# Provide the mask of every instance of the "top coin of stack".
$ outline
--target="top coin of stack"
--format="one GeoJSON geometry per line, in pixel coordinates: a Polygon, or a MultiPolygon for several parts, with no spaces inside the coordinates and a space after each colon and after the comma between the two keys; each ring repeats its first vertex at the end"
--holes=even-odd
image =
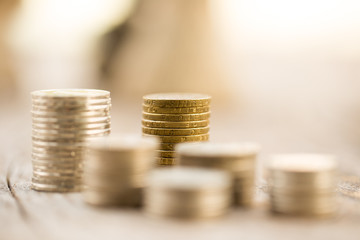
{"type": "Polygon", "coordinates": [[[312,154],[287,154],[279,155],[273,157],[268,166],[268,179],[270,187],[270,196],[272,211],[277,213],[301,215],[319,216],[330,215],[336,211],[336,196],[335,192],[336,188],[337,163],[333,156],[312,154]]]}
{"type": "Polygon", "coordinates": [[[234,204],[240,206],[250,206],[253,200],[254,190],[255,171],[256,157],[260,148],[258,144],[252,143],[240,143],[236,142],[230,143],[221,143],[205,142],[203,143],[187,143],[179,144],[176,149],[178,154],[179,164],[183,166],[190,166],[210,168],[224,170],[232,174],[233,180],[233,188],[234,204]]]}
{"type": "Polygon", "coordinates": [[[231,180],[229,175],[223,171],[197,168],[175,167],[174,168],[158,169],[151,171],[147,180],[147,185],[144,196],[144,206],[146,213],[155,216],[170,217],[192,219],[200,219],[216,217],[225,214],[228,210],[231,200],[231,180]]]}
{"type": "Polygon", "coordinates": [[[83,195],[85,201],[90,204],[102,206],[138,206],[141,202],[142,190],[145,184],[145,177],[148,172],[154,165],[155,152],[158,146],[158,142],[156,138],[147,138],[129,135],[118,137],[107,137],[96,140],[88,144],[86,153],[84,159],[84,175],[83,179],[84,184],[83,195]]]}
{"type": "Polygon", "coordinates": [[[32,92],[32,161],[33,169],[32,186],[34,190],[62,192],[73,191],[79,191],[81,187],[82,167],[82,154],[85,144],[88,140],[104,136],[110,134],[110,111],[111,103],[110,94],[108,91],[89,89],[56,89],[54,90],[42,90],[32,92]]]}
{"type": "Polygon", "coordinates": [[[143,97],[143,115],[142,128],[144,136],[151,135],[155,135],[159,137],[161,142],[160,148],[159,148],[157,161],[159,165],[175,165],[175,146],[177,143],[207,141],[209,138],[209,128],[210,106],[211,97],[203,94],[179,93],[163,93],[161,94],[151,94],[143,97]]]}

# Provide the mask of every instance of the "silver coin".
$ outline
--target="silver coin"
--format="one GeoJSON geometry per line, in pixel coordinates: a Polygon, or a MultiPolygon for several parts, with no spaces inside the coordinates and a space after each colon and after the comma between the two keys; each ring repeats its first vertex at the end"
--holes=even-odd
{"type": "Polygon", "coordinates": [[[110,128],[110,123],[100,123],[80,124],[74,124],[68,125],[41,123],[33,123],[32,125],[33,129],[46,130],[54,130],[73,131],[89,130],[94,129],[103,129],[110,128]]]}
{"type": "Polygon", "coordinates": [[[104,90],[90,89],[49,89],[47,90],[42,90],[34,91],[31,93],[32,99],[84,99],[101,99],[110,97],[110,92],[104,90]]]}
{"type": "Polygon", "coordinates": [[[35,123],[44,123],[51,124],[53,123],[62,125],[81,124],[100,123],[110,123],[111,119],[111,117],[109,116],[104,116],[100,117],[96,117],[76,118],[70,118],[64,119],[66,118],[48,117],[32,117],[32,122],[35,123]]]}

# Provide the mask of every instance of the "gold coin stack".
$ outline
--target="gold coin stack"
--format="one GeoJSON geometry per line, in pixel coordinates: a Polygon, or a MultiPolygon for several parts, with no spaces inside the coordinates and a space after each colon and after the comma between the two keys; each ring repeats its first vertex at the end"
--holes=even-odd
{"type": "Polygon", "coordinates": [[[110,94],[108,91],[89,89],[55,89],[53,90],[41,90],[32,92],[32,164],[33,168],[32,185],[33,189],[41,191],[66,192],[73,191],[78,191],[81,189],[82,165],[82,155],[85,144],[89,140],[110,134],[110,111],[111,103],[110,94]]]}
{"type": "Polygon", "coordinates": [[[157,161],[159,165],[175,165],[175,146],[177,143],[207,141],[209,138],[209,128],[210,106],[211,97],[203,94],[179,93],[164,93],[162,94],[151,94],[143,97],[143,114],[142,129],[144,136],[151,136],[155,135],[160,138],[161,144],[158,153],[157,161]]]}
{"type": "Polygon", "coordinates": [[[287,154],[274,156],[271,160],[268,166],[268,178],[270,189],[271,210],[276,213],[297,215],[320,216],[325,216],[333,214],[337,210],[336,197],[336,186],[337,164],[334,157],[326,155],[308,154],[287,154]]]}
{"type": "Polygon", "coordinates": [[[209,168],[223,170],[231,174],[233,181],[233,201],[236,206],[248,206],[252,204],[253,200],[255,180],[255,171],[256,157],[260,148],[258,144],[252,143],[219,143],[207,142],[205,143],[186,143],[180,144],[176,147],[180,166],[188,166],[209,168]]]}
{"type": "Polygon", "coordinates": [[[157,169],[151,172],[147,180],[147,186],[145,189],[144,201],[145,213],[155,216],[193,219],[200,219],[216,217],[223,215],[228,211],[231,200],[231,177],[224,171],[196,168],[174,167],[175,168],[157,169]]]}
{"type": "Polygon", "coordinates": [[[108,137],[94,141],[88,145],[84,160],[84,178],[83,176],[84,188],[82,194],[85,201],[90,204],[101,206],[139,206],[141,202],[142,192],[145,182],[145,176],[154,165],[154,160],[158,143],[157,138],[144,138],[131,135],[119,137],[108,137]]]}

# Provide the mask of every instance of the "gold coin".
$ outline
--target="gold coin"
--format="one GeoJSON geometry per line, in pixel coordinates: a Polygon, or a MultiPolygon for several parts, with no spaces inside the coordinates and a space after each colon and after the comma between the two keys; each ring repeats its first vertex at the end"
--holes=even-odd
{"type": "Polygon", "coordinates": [[[207,134],[209,131],[209,127],[199,128],[179,129],[167,129],[155,128],[151,128],[143,127],[142,129],[143,133],[152,135],[171,136],[181,136],[196,135],[207,134]]]}
{"type": "Polygon", "coordinates": [[[176,154],[176,152],[174,151],[167,151],[159,150],[158,152],[157,150],[157,155],[161,158],[175,158],[176,154]]]}
{"type": "Polygon", "coordinates": [[[159,148],[159,150],[174,151],[175,151],[176,145],[176,143],[160,143],[159,148]]]}
{"type": "Polygon", "coordinates": [[[110,93],[109,91],[93,89],[47,89],[49,90],[44,90],[32,91],[31,95],[33,99],[61,99],[65,98],[66,99],[99,99],[106,98],[110,97],[110,93]]]}
{"type": "Polygon", "coordinates": [[[143,112],[143,118],[147,120],[159,121],[182,122],[193,121],[197,121],[208,120],[210,117],[210,112],[194,114],[163,114],[147,113],[143,112]]]}
{"type": "Polygon", "coordinates": [[[143,105],[143,111],[149,113],[169,114],[185,114],[200,113],[209,112],[210,108],[209,106],[199,107],[181,108],[172,108],[156,107],[143,105]]]}
{"type": "Polygon", "coordinates": [[[184,122],[174,122],[158,121],[146,120],[142,120],[142,124],[144,127],[155,128],[170,128],[174,129],[191,128],[207,127],[209,124],[210,123],[209,120],[196,121],[184,122]]]}
{"type": "Polygon", "coordinates": [[[211,100],[211,96],[203,94],[189,93],[161,93],[157,94],[153,94],[145,95],[143,98],[145,106],[146,105],[160,107],[198,107],[205,106],[209,105],[211,100]]]}
{"type": "MultiPolygon", "coordinates": [[[[158,136],[156,137],[160,138],[161,142],[166,143],[175,143],[192,142],[201,141],[205,141],[209,140],[209,134],[203,134],[201,135],[183,136],[158,136]]],[[[150,135],[144,134],[144,136],[152,136],[154,135],[150,135]]]]}
{"type": "Polygon", "coordinates": [[[160,165],[175,165],[176,161],[175,158],[168,158],[158,157],[157,159],[157,163],[160,165]]]}

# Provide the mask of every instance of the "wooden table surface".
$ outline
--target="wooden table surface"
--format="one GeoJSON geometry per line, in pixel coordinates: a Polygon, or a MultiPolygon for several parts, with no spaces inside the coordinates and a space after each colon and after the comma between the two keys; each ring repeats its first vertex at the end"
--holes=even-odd
{"type": "MultiPolygon", "coordinates": [[[[288,152],[320,152],[336,154],[340,160],[342,175],[360,176],[359,147],[357,132],[348,132],[344,122],[327,120],[325,125],[321,119],[328,119],[328,115],[322,116],[315,110],[306,114],[315,114],[315,117],[300,118],[295,114],[282,114],[279,110],[269,115],[267,111],[257,111],[237,109],[230,105],[214,107],[212,113],[211,140],[251,140],[259,142],[264,147],[259,157],[258,180],[255,206],[250,209],[234,209],[226,217],[203,222],[192,222],[153,218],[145,215],[140,209],[111,209],[95,208],[85,204],[79,193],[62,194],[37,192],[30,189],[31,169],[30,151],[31,147],[31,122],[28,103],[10,103],[1,107],[0,172],[0,240],[65,239],[182,239],[328,239],[360,239],[360,197],[359,182],[351,184],[343,180],[339,185],[339,213],[332,219],[312,219],[276,216],[269,213],[267,204],[266,184],[262,177],[262,166],[269,154],[288,152]]],[[[133,132],[140,134],[141,104],[135,101],[134,103],[113,103],[112,129],[114,133],[133,132]]],[[[360,180],[355,176],[355,182],[360,180]]]]}

